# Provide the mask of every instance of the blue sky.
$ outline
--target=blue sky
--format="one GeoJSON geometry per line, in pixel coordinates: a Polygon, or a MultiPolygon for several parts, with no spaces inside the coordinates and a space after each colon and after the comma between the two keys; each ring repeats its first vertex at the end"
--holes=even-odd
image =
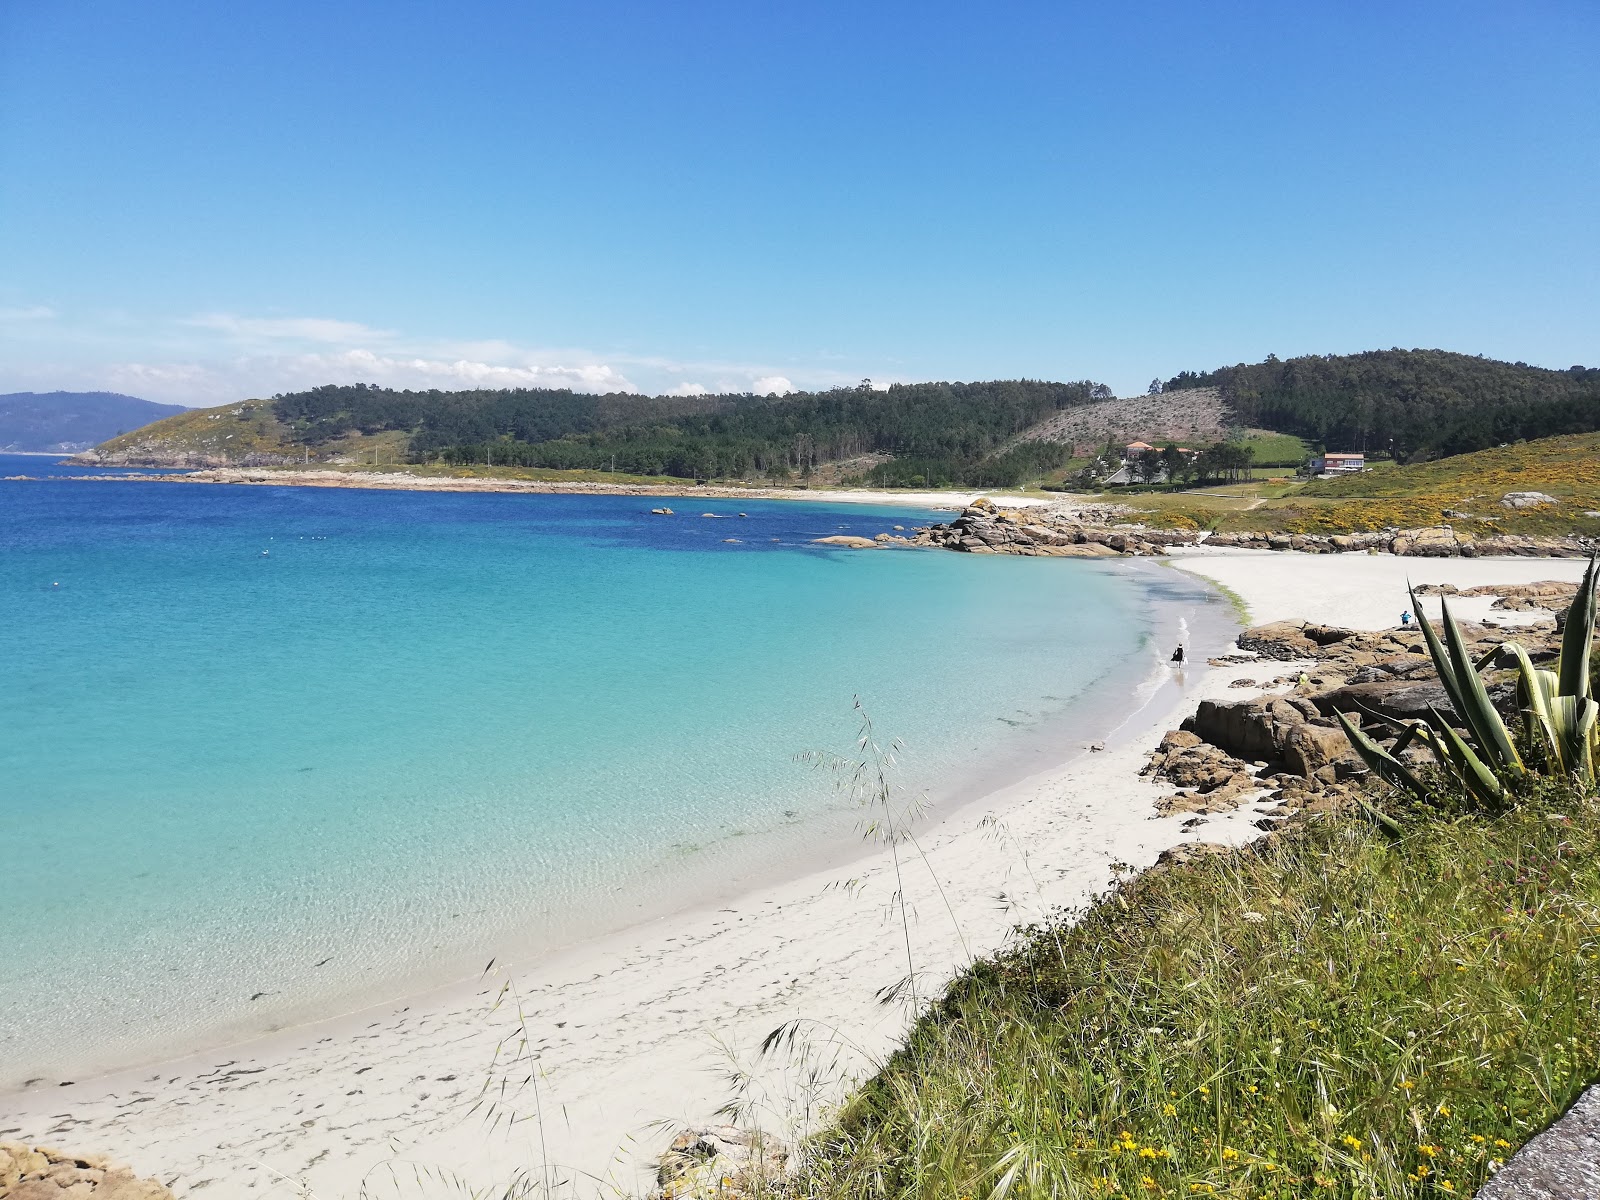
{"type": "Polygon", "coordinates": [[[757,391],[871,379],[1097,378],[1126,393],[1177,371],[1290,354],[1428,345],[1555,366],[1600,362],[1600,90],[1594,86],[1600,4],[1573,2],[1332,3],[666,4],[180,0],[0,0],[0,390],[103,387],[186,404],[218,403],[322,382],[757,391]]]}

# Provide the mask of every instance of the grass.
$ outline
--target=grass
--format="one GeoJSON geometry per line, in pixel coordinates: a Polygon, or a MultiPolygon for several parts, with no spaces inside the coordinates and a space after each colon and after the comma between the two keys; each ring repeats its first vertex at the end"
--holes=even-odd
{"type": "Polygon", "coordinates": [[[1600,822],[1590,804],[1563,797],[1497,818],[1417,819],[1403,840],[1387,840],[1364,821],[1329,818],[1258,853],[1229,854],[1139,876],[1071,922],[1033,930],[1012,950],[978,964],[955,982],[883,1071],[851,1099],[816,1142],[798,1190],[817,1199],[1041,1196],[1436,1197],[1470,1194],[1516,1147],[1555,1118],[1596,1076],[1600,1053],[1600,822]]]}
{"type": "Polygon", "coordinates": [[[1262,429],[1251,429],[1246,431],[1242,443],[1254,451],[1254,462],[1263,467],[1279,467],[1298,468],[1313,452],[1311,444],[1296,436],[1262,429]]]}
{"type": "Polygon", "coordinates": [[[1308,482],[1253,483],[1195,492],[1125,497],[1150,522],[1231,532],[1347,533],[1448,524],[1462,532],[1481,537],[1504,533],[1600,537],[1600,518],[1585,515],[1600,510],[1600,433],[1537,440],[1415,465],[1379,464],[1377,469],[1341,479],[1308,482]],[[1539,491],[1556,498],[1557,504],[1514,511],[1500,506],[1501,497],[1511,491],[1539,491]]]}

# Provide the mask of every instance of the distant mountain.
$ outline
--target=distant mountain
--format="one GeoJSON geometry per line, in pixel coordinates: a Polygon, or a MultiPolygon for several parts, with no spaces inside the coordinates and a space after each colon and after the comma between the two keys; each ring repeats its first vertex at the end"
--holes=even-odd
{"type": "Polygon", "coordinates": [[[87,449],[127,431],[185,411],[183,406],[162,404],[112,392],[55,392],[45,393],[25,392],[0,395],[0,452],[25,452],[72,453],[87,449]]]}

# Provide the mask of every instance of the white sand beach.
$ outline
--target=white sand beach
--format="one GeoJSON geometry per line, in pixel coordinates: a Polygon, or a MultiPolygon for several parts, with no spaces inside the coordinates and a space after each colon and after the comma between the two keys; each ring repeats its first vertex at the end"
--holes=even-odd
{"type": "MultiPolygon", "coordinates": [[[[735,1072],[753,1071],[753,1120],[784,1133],[841,1095],[850,1077],[893,1048],[907,1024],[908,1007],[878,999],[907,973],[905,945],[891,899],[903,885],[919,996],[930,996],[970,957],[998,948],[1011,928],[1059,905],[1076,905],[1106,886],[1117,863],[1146,867],[1163,849],[1188,839],[1241,842],[1257,837],[1250,806],[1184,831],[1184,817],[1156,818],[1152,802],[1168,787],[1138,775],[1156,741],[1203,697],[1250,694],[1228,683],[1254,674],[1250,666],[1211,669],[1201,660],[1167,685],[1096,752],[1063,745],[1061,764],[944,816],[934,813],[896,862],[881,848],[850,864],[762,888],[713,910],[686,911],[531,963],[498,964],[483,979],[276,1034],[229,1049],[95,1079],[44,1082],[0,1100],[0,1137],[108,1153],[190,1195],[323,1197],[454,1195],[452,1179],[483,1188],[525,1173],[569,1180],[577,1192],[642,1190],[656,1155],[678,1125],[705,1121],[736,1097],[735,1072]],[[757,1057],[763,1037],[793,1020],[809,1053],[757,1057]]],[[[1247,604],[1253,623],[1296,617],[1368,628],[1397,624],[1407,582],[1468,585],[1578,579],[1582,561],[1429,559],[1202,551],[1173,556],[1173,566],[1225,585],[1247,604]]],[[[1485,616],[1486,600],[1461,602],[1463,616],[1485,616]]]]}
{"type": "Polygon", "coordinates": [[[712,484],[641,484],[532,480],[498,476],[428,475],[406,471],[213,467],[176,474],[145,473],[133,474],[109,466],[101,472],[66,477],[81,482],[177,483],[244,486],[302,486],[345,489],[435,492],[616,495],[678,499],[700,499],[708,502],[761,499],[957,511],[983,496],[1012,509],[1059,505],[1066,501],[992,490],[966,491],[936,490],[915,491],[844,488],[747,487],[712,484]]]}

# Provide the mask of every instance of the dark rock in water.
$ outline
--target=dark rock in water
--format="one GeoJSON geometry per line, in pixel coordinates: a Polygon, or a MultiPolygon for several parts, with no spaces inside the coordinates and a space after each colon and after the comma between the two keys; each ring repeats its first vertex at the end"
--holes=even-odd
{"type": "Polygon", "coordinates": [[[1558,1122],[1526,1144],[1476,1194],[1476,1200],[1591,1200],[1600,1195],[1600,1087],[1590,1087],[1558,1122]]]}

